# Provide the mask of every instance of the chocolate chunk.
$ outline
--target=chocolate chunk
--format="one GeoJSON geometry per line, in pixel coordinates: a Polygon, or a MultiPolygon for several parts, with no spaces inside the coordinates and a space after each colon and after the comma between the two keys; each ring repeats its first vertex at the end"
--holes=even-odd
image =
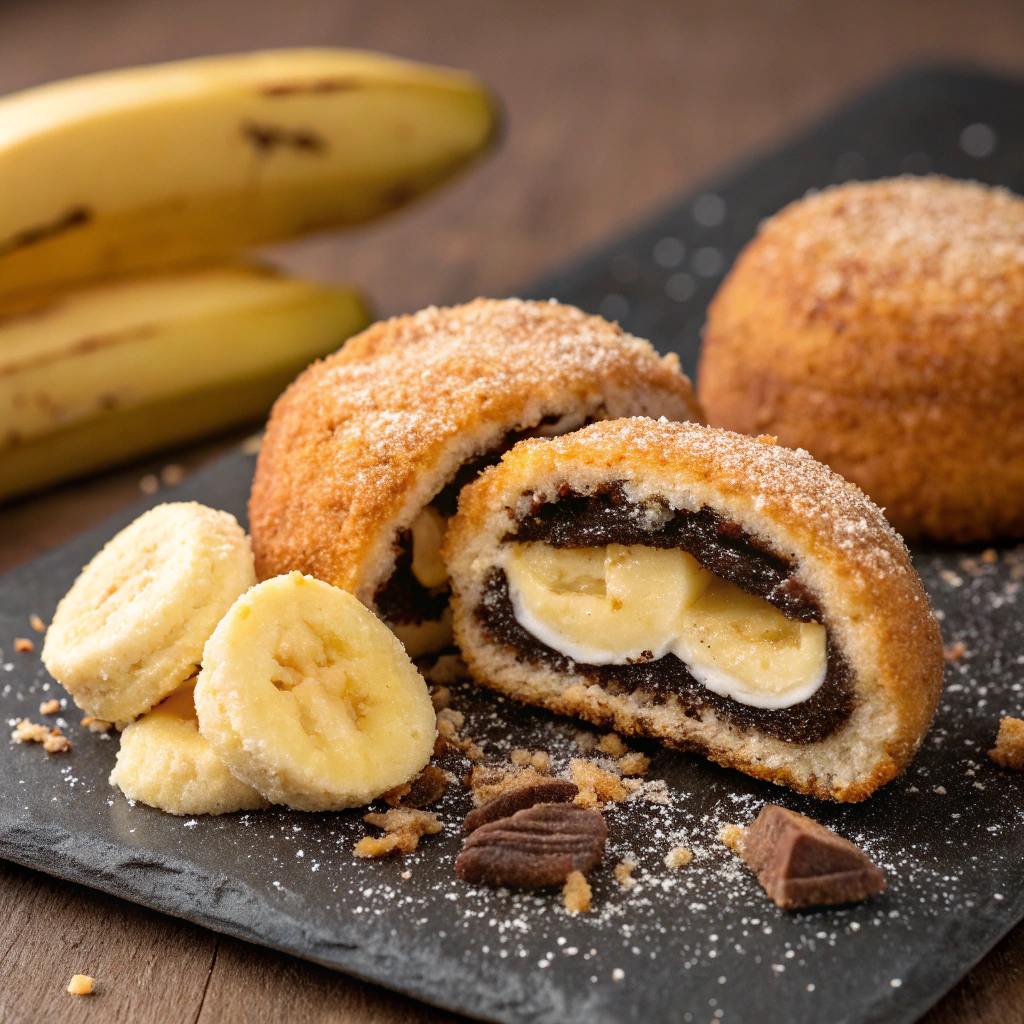
{"type": "Polygon", "coordinates": [[[455,864],[455,873],[462,880],[473,883],[533,889],[563,884],[573,871],[587,872],[600,863],[608,831],[600,812],[582,809],[569,804],[545,803],[521,810],[510,817],[480,826],[467,837],[455,864]]]}
{"type": "Polygon", "coordinates": [[[885,875],[861,849],[808,817],[775,805],[766,805],[745,832],[741,849],[741,856],[754,871],[768,896],[780,907],[788,910],[819,906],[857,902],[882,892],[887,886],[885,875]]]}
{"type": "Polygon", "coordinates": [[[413,808],[422,808],[432,803],[443,795],[447,785],[447,778],[444,771],[433,765],[428,765],[423,771],[410,782],[408,790],[400,795],[397,805],[402,807],[413,808]]]}
{"type": "Polygon", "coordinates": [[[574,783],[560,779],[547,779],[542,781],[509,789],[497,795],[469,813],[464,820],[463,828],[468,833],[488,823],[507,818],[520,811],[541,803],[571,803],[578,794],[578,788],[574,783]]]}

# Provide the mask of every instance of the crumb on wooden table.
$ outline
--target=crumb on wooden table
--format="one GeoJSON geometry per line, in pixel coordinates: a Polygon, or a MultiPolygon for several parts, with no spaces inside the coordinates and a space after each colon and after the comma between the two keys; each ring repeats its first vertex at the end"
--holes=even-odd
{"type": "Polygon", "coordinates": [[[728,824],[723,826],[719,833],[719,840],[726,846],[734,852],[738,854],[741,852],[745,830],[742,826],[735,824],[728,824]]]}
{"type": "Polygon", "coordinates": [[[628,891],[634,889],[638,883],[633,876],[633,872],[637,866],[633,861],[623,860],[616,864],[614,868],[614,877],[621,888],[628,891]]]}
{"type": "Polygon", "coordinates": [[[16,652],[30,653],[35,651],[35,643],[30,639],[22,637],[19,637],[14,639],[13,647],[16,652]]]}
{"type": "Polygon", "coordinates": [[[965,644],[961,641],[957,641],[943,648],[943,656],[945,661],[952,663],[960,661],[966,653],[966,649],[965,644]]]}
{"type": "Polygon", "coordinates": [[[650,765],[650,759],[644,754],[637,752],[629,752],[618,759],[617,763],[618,767],[624,776],[633,776],[646,774],[650,765]]]}
{"type": "Polygon", "coordinates": [[[1003,768],[1024,769],[1024,720],[1012,717],[1001,718],[995,745],[989,752],[989,757],[1003,768]]]}
{"type": "Polygon", "coordinates": [[[612,757],[619,758],[628,753],[628,748],[619,735],[615,733],[608,733],[601,738],[597,745],[597,750],[612,757]]]}
{"type": "Polygon", "coordinates": [[[74,995],[88,995],[93,994],[94,979],[91,975],[75,974],[72,977],[67,987],[67,992],[74,995]]]}
{"type": "Polygon", "coordinates": [[[34,613],[30,615],[29,620],[32,629],[40,633],[45,632],[46,626],[44,622],[40,616],[34,613]]]}
{"type": "Polygon", "coordinates": [[[693,859],[693,854],[691,849],[685,846],[680,845],[670,849],[664,858],[665,865],[673,871],[690,864],[693,859]]]}
{"type": "Polygon", "coordinates": [[[364,816],[363,821],[384,830],[384,836],[367,836],[357,842],[353,851],[355,857],[362,858],[373,858],[382,857],[395,852],[410,853],[416,850],[422,835],[439,833],[442,829],[441,823],[434,813],[416,809],[396,808],[383,813],[370,813],[364,816]]]}
{"type": "Polygon", "coordinates": [[[568,876],[563,889],[563,899],[566,910],[573,915],[589,911],[591,906],[592,892],[591,887],[586,878],[580,871],[574,870],[568,876]]]}
{"type": "Polygon", "coordinates": [[[550,771],[551,763],[550,755],[544,750],[532,750],[521,748],[511,750],[510,760],[516,767],[530,767],[540,772],[550,771]]]}
{"type": "Polygon", "coordinates": [[[58,713],[60,710],[60,701],[54,698],[41,703],[39,709],[40,714],[45,715],[50,715],[58,713]]]}
{"type": "Polygon", "coordinates": [[[580,790],[574,802],[578,806],[586,808],[598,808],[608,802],[620,802],[626,799],[628,792],[619,777],[591,762],[575,759],[570,762],[572,780],[580,790]]]}

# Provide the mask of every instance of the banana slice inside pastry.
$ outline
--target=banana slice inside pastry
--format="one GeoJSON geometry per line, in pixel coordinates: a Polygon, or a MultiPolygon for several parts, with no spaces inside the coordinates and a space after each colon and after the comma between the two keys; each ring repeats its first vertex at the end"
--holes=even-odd
{"type": "Polygon", "coordinates": [[[316,579],[296,572],[264,581],[237,600],[207,643],[195,696],[200,730],[235,776],[253,786],[269,800],[303,810],[331,810],[362,805],[410,779],[425,766],[433,750],[437,722],[425,683],[396,637],[378,618],[350,594],[316,579]]]}
{"type": "Polygon", "coordinates": [[[185,685],[123,731],[116,763],[109,780],[130,799],[179,815],[218,814],[265,807],[268,803],[255,789],[233,777],[206,739],[200,735],[194,703],[194,684],[185,685]]]}
{"type": "Polygon", "coordinates": [[[547,646],[581,664],[616,665],[656,660],[671,653],[683,661],[697,680],[715,692],[753,706],[769,708],[787,707],[805,700],[823,684],[827,668],[826,631],[823,625],[791,621],[772,605],[709,573],[690,555],[682,550],[618,545],[579,549],[556,548],[541,542],[506,544],[503,559],[513,610],[520,625],[547,646]]]}

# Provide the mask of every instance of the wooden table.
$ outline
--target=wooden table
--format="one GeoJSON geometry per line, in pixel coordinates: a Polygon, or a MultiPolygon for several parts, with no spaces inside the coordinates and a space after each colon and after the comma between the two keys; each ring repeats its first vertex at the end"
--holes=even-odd
{"type": "MultiPolygon", "coordinates": [[[[820,3],[768,0],[699,3],[523,0],[513,3],[341,0],[67,0],[0,0],[0,92],[107,67],[257,47],[319,44],[365,47],[474,70],[491,81],[507,103],[510,130],[504,150],[456,186],[382,225],[293,247],[280,256],[306,273],[356,281],[374,296],[382,315],[508,291],[625,225],[724,164],[798,127],[851,92],[907,64],[946,59],[1024,73],[1024,5],[1017,0],[820,3]]],[[[135,1024],[252,1021],[327,1022],[450,1021],[456,1018],[286,956],[275,954],[18,867],[0,864],[0,1020],[125,1021],[135,1024]],[[78,970],[96,975],[98,994],[86,1000],[63,993],[68,980],[78,970]]],[[[139,478],[173,461],[192,469],[227,447],[224,439],[0,509],[0,571],[58,544],[138,496],[139,478]]],[[[925,1018],[929,1024],[978,1024],[1024,1017],[1024,927],[1019,927],[925,1018]]]]}

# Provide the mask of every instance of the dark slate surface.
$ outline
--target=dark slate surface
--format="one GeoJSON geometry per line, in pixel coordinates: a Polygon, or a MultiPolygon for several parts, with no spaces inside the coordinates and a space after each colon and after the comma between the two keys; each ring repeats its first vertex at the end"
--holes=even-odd
{"type": "MultiPolygon", "coordinates": [[[[468,798],[459,787],[438,808],[447,828],[406,859],[369,864],[352,860],[351,846],[367,830],[357,813],[311,815],[279,811],[190,820],[131,805],[106,783],[117,743],[81,730],[74,707],[63,713],[74,751],[50,758],[37,746],[0,745],[0,855],[261,944],[290,952],[482,1019],[512,1022],[728,1021],[909,1022],[921,1014],[1024,915],[1024,777],[997,769],[986,757],[1001,713],[1021,714],[1024,634],[1018,602],[1024,555],[1004,548],[996,565],[981,563],[976,552],[919,552],[915,559],[941,616],[946,641],[964,640],[968,655],[948,668],[946,693],[935,725],[911,771],[861,806],[823,805],[687,756],[655,749],[646,795],[609,811],[610,843],[605,863],[594,875],[595,911],[569,919],[557,898],[469,888],[451,875],[468,798]],[[889,892],[858,907],[799,914],[779,912],[716,837],[722,823],[748,821],[768,799],[808,813],[865,847],[890,874],[889,892]],[[624,893],[611,877],[613,863],[627,854],[639,861],[637,889],[624,893]],[[662,866],[664,852],[679,841],[695,849],[695,862],[676,874],[662,866]]],[[[692,371],[704,308],[724,269],[763,216],[810,188],[848,177],[930,169],[1024,188],[1024,138],[1015,132],[1024,111],[1024,87],[973,76],[925,72],[892,83],[776,153],[753,162],[578,266],[531,289],[613,316],[665,349],[676,348],[692,371]]],[[[30,612],[47,618],[76,573],[106,539],[156,500],[194,498],[242,517],[253,460],[240,452],[0,580],[0,711],[8,724],[25,714],[37,721],[39,701],[59,693],[33,654],[14,654],[13,637],[29,635],[30,612]]],[[[502,761],[513,746],[544,747],[562,767],[575,752],[573,724],[461,687],[454,699],[489,758],[502,761]]],[[[460,774],[469,766],[454,757],[447,765],[460,774]]]]}

